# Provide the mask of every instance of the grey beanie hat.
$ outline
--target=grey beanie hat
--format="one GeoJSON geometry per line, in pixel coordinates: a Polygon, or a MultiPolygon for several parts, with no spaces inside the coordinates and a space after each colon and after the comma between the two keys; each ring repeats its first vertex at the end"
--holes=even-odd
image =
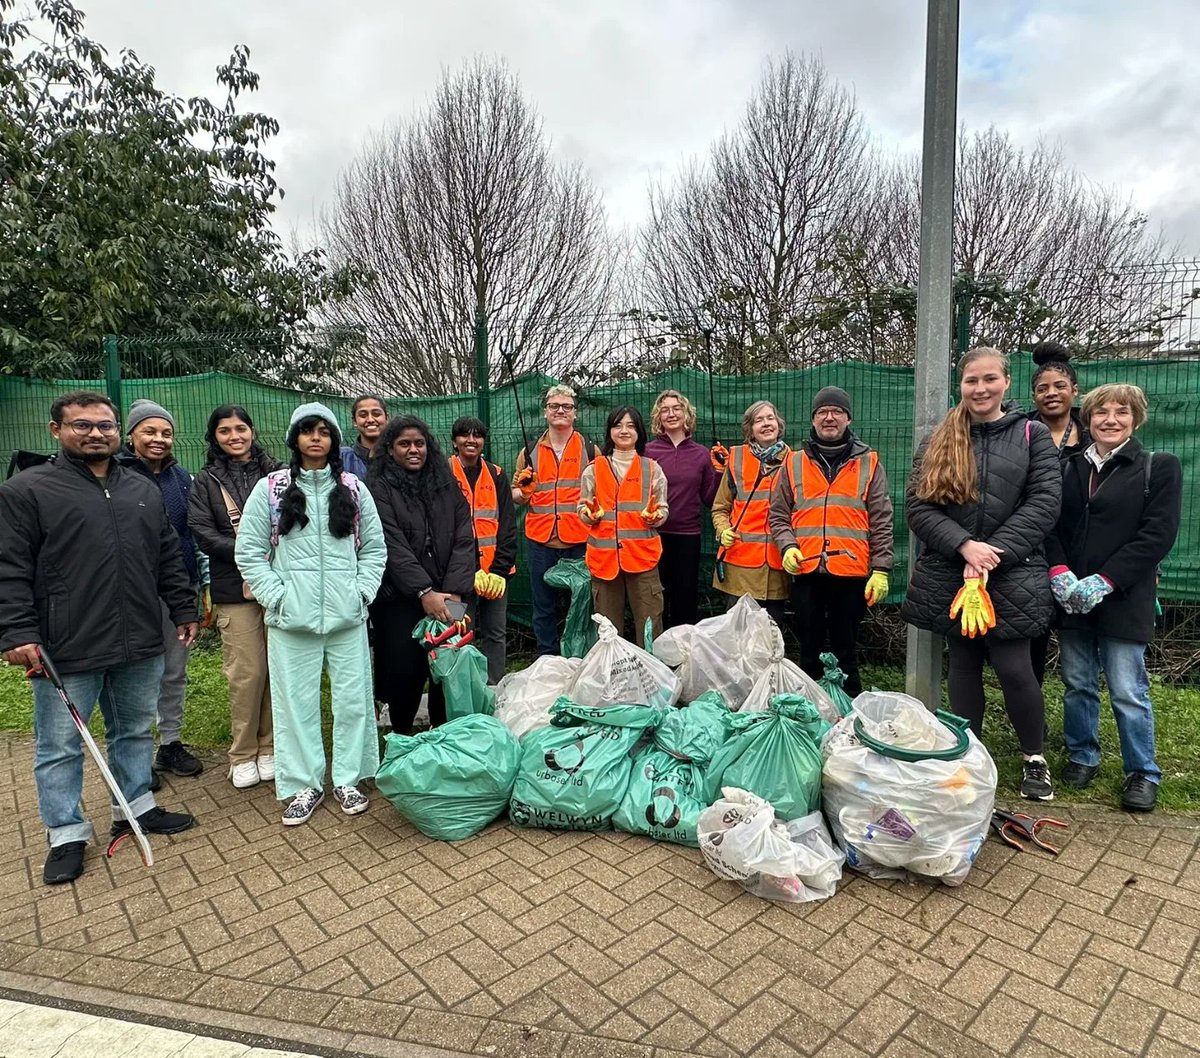
{"type": "Polygon", "coordinates": [[[335,435],[335,441],[339,446],[342,435],[336,416],[328,407],[319,402],[309,402],[296,408],[291,417],[284,443],[290,447],[298,435],[298,424],[305,418],[314,416],[322,419],[328,424],[335,435]]]}
{"type": "Polygon", "coordinates": [[[154,418],[161,418],[169,423],[173,431],[176,429],[172,414],[159,404],[149,399],[141,398],[132,402],[127,418],[126,432],[130,434],[138,424],[147,419],[154,418]]]}
{"type": "Polygon", "coordinates": [[[827,386],[820,390],[813,399],[811,409],[811,414],[815,415],[818,409],[824,407],[835,407],[843,410],[852,417],[851,401],[849,395],[845,390],[835,386],[827,386]]]}

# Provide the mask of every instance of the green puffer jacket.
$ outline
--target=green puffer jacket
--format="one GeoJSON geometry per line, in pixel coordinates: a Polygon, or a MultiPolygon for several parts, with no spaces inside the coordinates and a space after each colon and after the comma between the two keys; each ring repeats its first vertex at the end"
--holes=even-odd
{"type": "Polygon", "coordinates": [[[354,534],[338,540],[328,530],[328,503],[333,484],[329,467],[318,471],[300,471],[299,485],[306,499],[307,527],[296,525],[272,548],[267,478],[257,482],[246,504],[238,530],[235,552],[236,565],[264,608],[264,622],[269,628],[327,634],[366,622],[368,605],[377,594],[388,556],[382,528],[372,496],[364,486],[358,487],[360,548],[356,551],[354,534]]]}

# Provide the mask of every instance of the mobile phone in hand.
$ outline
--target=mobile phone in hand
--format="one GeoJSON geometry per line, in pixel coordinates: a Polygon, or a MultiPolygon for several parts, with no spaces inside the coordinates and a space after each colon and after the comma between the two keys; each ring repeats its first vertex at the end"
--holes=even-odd
{"type": "Polygon", "coordinates": [[[452,600],[446,600],[446,606],[453,623],[464,619],[467,615],[467,606],[464,602],[452,600]]]}

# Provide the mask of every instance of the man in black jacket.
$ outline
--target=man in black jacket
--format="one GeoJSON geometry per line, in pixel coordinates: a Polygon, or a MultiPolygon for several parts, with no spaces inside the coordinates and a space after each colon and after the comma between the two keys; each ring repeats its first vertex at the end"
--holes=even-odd
{"type": "MultiPolygon", "coordinates": [[[[104,717],[109,765],[143,831],[172,834],[194,826],[194,817],[157,808],[151,789],[152,729],[163,665],[160,598],[170,610],[181,641],[191,644],[197,633],[195,606],[176,533],[168,521],[159,493],[150,481],[121,467],[113,460],[120,438],[117,410],[104,395],[76,391],[53,402],[49,429],[62,448],[56,460],[22,472],[0,486],[0,650],[8,663],[37,670],[39,646],[52,657],[85,721],[98,700],[104,717]]],[[[47,885],[72,881],[82,873],[85,846],[94,829],[82,814],[83,753],[78,731],[47,679],[34,679],[35,774],[39,807],[51,848],[42,874],[47,885]]],[[[130,826],[114,805],[114,836],[130,826]]]]}

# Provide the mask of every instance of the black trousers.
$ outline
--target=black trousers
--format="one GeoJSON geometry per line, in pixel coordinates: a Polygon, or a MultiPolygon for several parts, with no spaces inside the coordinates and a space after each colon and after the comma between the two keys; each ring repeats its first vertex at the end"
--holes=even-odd
{"type": "Polygon", "coordinates": [[[388,703],[392,729],[399,734],[409,734],[423,694],[428,683],[430,726],[435,727],[446,722],[446,708],[442,687],[430,679],[428,657],[421,644],[412,638],[413,627],[426,615],[417,600],[403,599],[379,603],[373,606],[375,683],[377,698],[388,703]]]}
{"type": "Polygon", "coordinates": [[[1035,678],[1039,686],[1044,685],[1044,680],[1051,633],[1048,631],[1030,641],[1031,661],[1035,678]]]}
{"type": "Polygon", "coordinates": [[[658,569],[663,591],[663,628],[667,629],[677,625],[698,623],[699,617],[699,566],[701,547],[701,536],[670,533],[660,533],[663,550],[658,569]]]}
{"type": "Polygon", "coordinates": [[[853,699],[862,689],[856,654],[856,644],[859,628],[866,611],[864,592],[867,578],[837,576],[822,572],[815,572],[794,577],[791,598],[794,615],[793,627],[799,643],[801,668],[815,679],[820,679],[824,669],[818,657],[827,647],[836,656],[840,667],[846,676],[845,691],[853,699]]]}
{"type": "Polygon", "coordinates": [[[989,659],[1000,683],[1005,707],[1023,753],[1030,755],[1042,753],[1045,734],[1043,691],[1035,678],[1030,656],[1030,639],[966,638],[954,631],[946,636],[949,649],[948,694],[952,712],[968,719],[973,732],[982,739],[985,708],[983,669],[985,660],[989,659]]]}

